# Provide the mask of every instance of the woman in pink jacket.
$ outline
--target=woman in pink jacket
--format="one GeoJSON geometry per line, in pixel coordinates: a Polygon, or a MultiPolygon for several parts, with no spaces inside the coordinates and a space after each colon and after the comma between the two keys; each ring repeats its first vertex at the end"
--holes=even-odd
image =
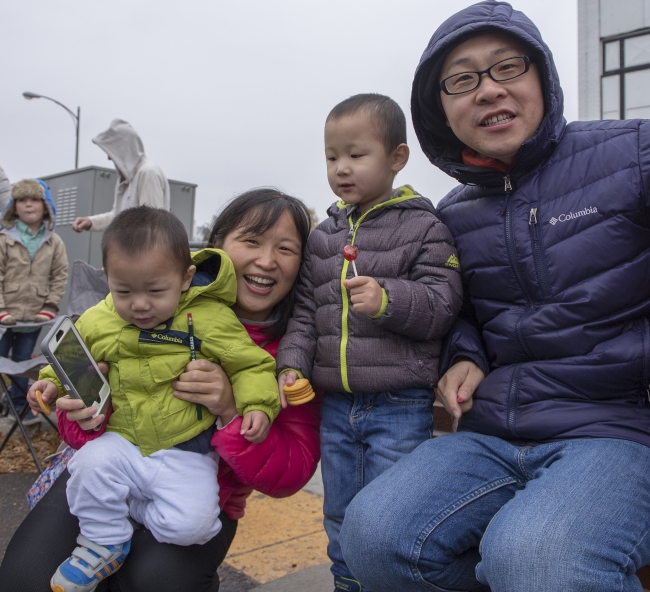
{"type": "MultiPolygon", "coordinates": [[[[319,459],[319,401],[297,407],[287,406],[285,401],[264,442],[253,445],[240,434],[242,419],[237,413],[231,387],[221,367],[205,360],[190,363],[174,385],[176,397],[193,402],[200,402],[219,418],[211,442],[220,457],[218,474],[222,529],[216,537],[204,545],[184,547],[158,543],[144,527],[134,531],[130,557],[115,575],[100,583],[95,591],[144,592],[152,590],[198,591],[215,592],[220,588],[216,568],[221,564],[236,533],[237,520],[243,516],[247,498],[254,489],[274,497],[287,497],[299,491],[314,473],[319,459]]],[[[208,243],[223,249],[233,261],[237,278],[237,301],[233,308],[255,343],[274,356],[293,308],[295,283],[311,223],[309,213],[299,200],[272,189],[256,189],[233,199],[217,218],[208,243]]],[[[68,475],[66,470],[19,527],[9,545],[0,570],[0,589],[35,592],[49,590],[49,577],[75,546],[79,523],[69,514],[64,485],[68,475]]],[[[59,399],[57,413],[59,430],[65,442],[76,449],[102,433],[109,415],[84,421],[94,413],[92,408],[79,409],[80,401],[59,399]]]]}

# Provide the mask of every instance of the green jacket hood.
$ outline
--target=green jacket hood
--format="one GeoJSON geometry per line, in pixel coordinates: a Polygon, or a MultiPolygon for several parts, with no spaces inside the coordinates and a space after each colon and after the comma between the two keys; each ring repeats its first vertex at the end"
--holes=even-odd
{"type": "MultiPolygon", "coordinates": [[[[374,206],[365,214],[370,214],[374,211],[386,207],[394,207],[408,209],[419,209],[427,211],[437,216],[435,208],[429,199],[416,192],[416,190],[410,185],[402,185],[393,191],[387,199],[374,206]]],[[[338,200],[328,208],[327,212],[329,216],[337,217],[342,216],[347,217],[359,208],[357,204],[348,204],[342,200],[338,200]]]]}

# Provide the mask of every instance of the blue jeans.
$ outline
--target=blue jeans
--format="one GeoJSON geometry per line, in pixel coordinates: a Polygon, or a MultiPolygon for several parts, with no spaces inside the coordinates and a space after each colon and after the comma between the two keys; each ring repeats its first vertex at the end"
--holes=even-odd
{"type": "MultiPolygon", "coordinates": [[[[11,359],[16,362],[20,362],[30,359],[37,341],[40,331],[38,330],[27,332],[18,332],[8,328],[0,339],[0,357],[8,357],[11,349],[11,359]]],[[[12,385],[9,391],[12,400],[18,413],[26,403],[25,395],[12,385]]],[[[28,386],[28,378],[17,377],[13,379],[23,390],[26,394],[28,386]]]]}
{"type": "MultiPolygon", "coordinates": [[[[352,394],[336,392],[326,392],[323,398],[321,432],[322,471],[324,488],[324,526],[329,539],[328,554],[333,563],[332,570],[336,582],[342,578],[353,578],[345,564],[338,541],[339,533],[348,504],[359,491],[423,442],[431,438],[433,423],[433,392],[423,389],[407,389],[402,391],[367,394],[352,394]]],[[[343,584],[340,589],[347,589],[343,584]]]]}
{"type": "Polygon", "coordinates": [[[529,446],[516,446],[498,438],[464,432],[427,441],[364,489],[349,506],[340,535],[342,551],[348,566],[360,581],[375,592],[402,590],[413,592],[427,591],[556,592],[641,592],[642,587],[634,572],[650,561],[650,448],[634,442],[614,439],[579,439],[529,446]]]}

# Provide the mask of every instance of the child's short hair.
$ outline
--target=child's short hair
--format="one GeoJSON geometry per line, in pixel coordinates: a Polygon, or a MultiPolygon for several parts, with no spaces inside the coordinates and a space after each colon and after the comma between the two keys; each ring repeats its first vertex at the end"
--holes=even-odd
{"type": "Polygon", "coordinates": [[[346,116],[351,116],[363,110],[373,119],[378,135],[388,154],[401,144],[407,142],[405,115],[400,107],[392,98],[376,93],[365,93],[352,96],[336,105],[330,112],[326,121],[336,120],[346,116]]]}
{"type": "Polygon", "coordinates": [[[158,247],[163,247],[168,251],[171,264],[176,266],[183,274],[192,265],[188,235],[181,221],[173,213],[145,205],[127,209],[116,215],[104,233],[101,243],[103,266],[107,270],[108,255],[111,248],[116,247],[130,255],[138,255],[158,247]]]}

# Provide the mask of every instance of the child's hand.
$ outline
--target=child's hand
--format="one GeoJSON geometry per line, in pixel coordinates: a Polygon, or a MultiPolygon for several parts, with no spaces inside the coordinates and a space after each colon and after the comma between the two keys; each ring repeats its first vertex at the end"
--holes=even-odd
{"type": "Polygon", "coordinates": [[[13,316],[9,314],[4,314],[6,315],[1,318],[0,319],[0,323],[4,325],[14,325],[16,324],[16,320],[13,316]]]}
{"type": "Polygon", "coordinates": [[[270,422],[268,416],[262,410],[254,410],[245,414],[243,418],[240,434],[244,436],[248,441],[255,443],[262,443],[266,438],[270,428],[270,422]]]}
{"type": "Polygon", "coordinates": [[[42,314],[37,314],[34,318],[34,322],[43,322],[50,321],[53,319],[52,318],[46,315],[42,314]]]}
{"type": "Polygon", "coordinates": [[[356,312],[364,313],[371,317],[377,314],[381,308],[382,300],[382,288],[373,278],[366,276],[358,276],[344,281],[344,285],[350,292],[351,297],[350,299],[356,312]]]}
{"type": "Polygon", "coordinates": [[[55,384],[46,380],[38,380],[32,384],[26,396],[27,401],[33,414],[37,415],[42,412],[41,408],[36,398],[36,391],[38,390],[42,393],[41,398],[44,403],[50,404],[58,396],[58,390],[55,384]]]}
{"type": "Polygon", "coordinates": [[[298,374],[294,371],[288,370],[281,373],[278,378],[278,384],[279,392],[281,403],[281,408],[286,408],[288,405],[285,393],[284,392],[284,387],[285,385],[289,386],[293,385],[298,378],[298,374]]]}
{"type": "Polygon", "coordinates": [[[56,407],[66,412],[66,416],[69,421],[76,421],[83,430],[90,431],[102,425],[105,418],[105,414],[100,414],[95,417],[92,417],[97,410],[94,406],[84,407],[84,402],[78,399],[66,396],[57,399],[56,407]]]}

